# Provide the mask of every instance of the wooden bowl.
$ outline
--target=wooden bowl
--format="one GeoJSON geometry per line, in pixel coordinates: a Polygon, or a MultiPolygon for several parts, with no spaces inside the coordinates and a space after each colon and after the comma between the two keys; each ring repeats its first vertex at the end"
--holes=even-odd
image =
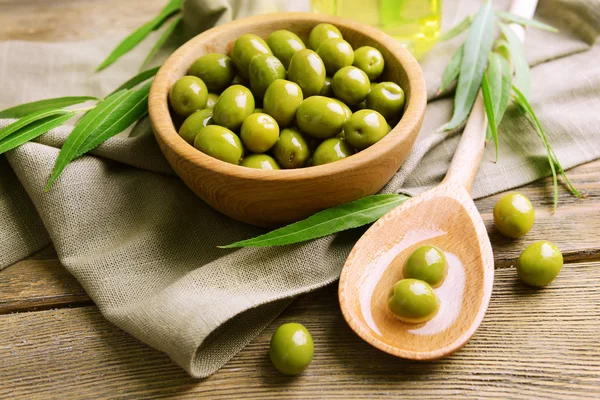
{"type": "Polygon", "coordinates": [[[149,115],[160,148],[175,171],[194,192],[213,208],[237,220],[263,227],[274,227],[300,220],[326,208],[356,200],[362,197],[377,193],[395,174],[405,159],[415,140],[422,123],[426,104],[426,88],[421,68],[412,55],[391,37],[376,29],[360,23],[336,17],[310,13],[277,13],[241,19],[209,30],[190,40],[169,57],[156,76],[149,96],[149,115]],[[266,39],[272,32],[282,29],[293,31],[307,42],[308,33],[316,25],[325,22],[337,26],[347,41],[355,48],[366,45],[380,49],[386,64],[381,81],[394,81],[404,89],[406,96],[405,113],[401,120],[386,137],[374,145],[344,160],[325,165],[289,170],[264,171],[225,163],[202,153],[180,138],[171,119],[168,103],[168,93],[174,82],[186,74],[187,70],[198,57],[210,52],[229,53],[235,40],[242,34],[253,33],[266,39]]]}

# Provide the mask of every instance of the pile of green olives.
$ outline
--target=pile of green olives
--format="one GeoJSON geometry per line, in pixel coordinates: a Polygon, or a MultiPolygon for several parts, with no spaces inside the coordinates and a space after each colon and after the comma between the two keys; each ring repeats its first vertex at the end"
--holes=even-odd
{"type": "Polygon", "coordinates": [[[169,94],[169,106],[177,116],[184,119],[179,129],[180,136],[203,153],[229,163],[265,170],[287,169],[321,165],[344,159],[373,145],[387,135],[402,116],[405,103],[404,90],[395,82],[377,82],[386,67],[382,52],[370,46],[353,49],[336,27],[330,24],[319,24],[312,29],[308,38],[308,48],[300,37],[288,30],[275,31],[265,40],[253,34],[244,34],[235,40],[230,55],[211,53],[198,58],[189,69],[187,75],[175,82],[169,94]]]}

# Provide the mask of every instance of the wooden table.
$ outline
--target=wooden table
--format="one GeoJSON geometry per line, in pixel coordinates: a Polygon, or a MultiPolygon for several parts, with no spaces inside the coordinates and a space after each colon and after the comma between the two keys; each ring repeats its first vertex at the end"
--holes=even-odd
{"type": "MultiPolygon", "coordinates": [[[[487,224],[495,253],[496,275],[493,296],[486,316],[479,330],[465,348],[451,357],[435,362],[413,362],[394,358],[378,351],[359,339],[346,325],[339,310],[336,284],[301,297],[270,326],[218,372],[207,380],[193,380],[165,355],[141,343],[105,320],[77,282],[60,264],[53,249],[49,248],[0,272],[0,398],[154,398],[171,396],[195,398],[378,398],[506,397],[519,398],[600,398],[600,160],[568,171],[574,183],[588,197],[577,200],[561,187],[559,210],[551,215],[551,181],[547,179],[519,188],[536,206],[537,220],[532,232],[523,239],[514,241],[501,237],[491,224],[492,209],[500,194],[476,202],[487,224]],[[315,358],[309,369],[299,378],[281,376],[270,364],[267,353],[269,336],[280,323],[297,320],[309,328],[315,340],[315,358]],[[519,283],[513,264],[524,246],[541,239],[551,240],[562,249],[566,263],[558,279],[548,289],[532,289],[519,283]]],[[[165,0],[0,0],[0,40],[16,39],[57,41],[79,39],[131,29],[151,18],[163,4],[165,0]]]]}

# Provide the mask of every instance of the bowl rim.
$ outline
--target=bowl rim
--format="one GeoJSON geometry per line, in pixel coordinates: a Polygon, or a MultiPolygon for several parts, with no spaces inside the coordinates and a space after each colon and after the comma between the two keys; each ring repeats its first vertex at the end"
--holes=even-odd
{"type": "Polygon", "coordinates": [[[378,29],[365,24],[348,19],[330,15],[306,12],[283,12],[247,17],[214,27],[197,35],[185,43],[169,56],[160,68],[154,79],[150,90],[148,106],[150,119],[156,135],[178,156],[213,172],[227,176],[251,180],[276,180],[297,181],[322,178],[349,170],[365,168],[375,160],[393,151],[397,142],[414,131],[422,121],[427,101],[426,85],[421,67],[412,54],[397,41],[390,36],[378,29]],[[399,62],[406,74],[411,87],[411,93],[406,105],[403,116],[395,127],[379,142],[343,160],[323,165],[295,169],[261,170],[228,163],[200,152],[178,135],[173,123],[168,104],[168,93],[171,87],[170,80],[174,78],[173,71],[178,68],[187,53],[204,44],[205,40],[231,28],[268,23],[274,20],[281,21],[308,21],[318,23],[329,23],[359,32],[388,50],[399,62]]]}

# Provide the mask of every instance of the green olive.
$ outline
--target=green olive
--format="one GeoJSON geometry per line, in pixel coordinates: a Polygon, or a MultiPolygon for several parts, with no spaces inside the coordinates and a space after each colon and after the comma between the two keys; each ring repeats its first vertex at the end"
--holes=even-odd
{"type": "Polygon", "coordinates": [[[252,91],[256,99],[260,99],[262,100],[267,89],[276,79],[285,79],[286,71],[283,65],[275,56],[266,54],[257,54],[251,60],[249,68],[249,78],[252,91]]]}
{"type": "Polygon", "coordinates": [[[241,163],[242,166],[252,168],[266,170],[279,170],[280,168],[276,161],[270,156],[266,154],[250,154],[243,159],[241,163]]]}
{"type": "Polygon", "coordinates": [[[309,47],[314,50],[317,50],[322,43],[326,40],[332,38],[338,38],[343,39],[342,35],[338,28],[333,25],[325,23],[322,23],[315,26],[310,32],[308,41],[309,43],[309,47]]]}
{"type": "Polygon", "coordinates": [[[425,322],[431,319],[437,314],[439,307],[439,303],[435,293],[429,284],[423,281],[415,279],[403,279],[394,284],[388,296],[388,307],[395,317],[407,323],[420,323],[425,322]]]}
{"type": "Polygon", "coordinates": [[[364,46],[355,50],[354,55],[354,60],[353,65],[359,68],[366,73],[370,80],[376,80],[382,73],[384,69],[385,63],[384,59],[380,51],[370,46],[364,46]]]}
{"type": "Polygon", "coordinates": [[[193,76],[184,76],[175,82],[169,94],[169,102],[173,110],[182,117],[186,117],[199,110],[205,108],[208,96],[208,91],[206,85],[200,78],[193,76]]]}
{"type": "Polygon", "coordinates": [[[279,138],[273,149],[273,155],[281,167],[286,168],[298,168],[304,166],[311,155],[309,147],[306,141],[300,132],[292,128],[286,128],[281,131],[279,138]]]}
{"type": "Polygon", "coordinates": [[[429,245],[424,245],[416,249],[409,257],[403,269],[403,278],[409,278],[418,279],[426,282],[433,287],[437,287],[441,285],[446,277],[448,268],[446,258],[442,250],[435,246],[429,245]]]}
{"type": "Polygon", "coordinates": [[[376,143],[389,133],[389,126],[381,114],[376,111],[368,109],[355,111],[344,125],[343,129],[345,133],[345,138],[351,146],[360,151],[376,143]]]}
{"type": "Polygon", "coordinates": [[[370,82],[366,74],[361,70],[353,66],[349,66],[343,68],[336,72],[332,79],[332,88],[335,95],[338,99],[350,106],[356,105],[365,100],[370,90],[370,82]]]}
{"type": "Polygon", "coordinates": [[[217,125],[208,125],[200,130],[194,141],[194,147],[206,154],[225,162],[233,164],[240,164],[243,154],[243,146],[241,141],[238,136],[228,129],[217,125]]]}
{"type": "Polygon", "coordinates": [[[563,264],[563,258],[559,249],[553,244],[547,241],[538,241],[527,247],[520,255],[517,266],[517,272],[520,279],[528,285],[540,287],[547,285],[553,281],[559,273],[563,264]]]}
{"type": "Polygon", "coordinates": [[[276,80],[266,90],[263,102],[263,108],[264,112],[272,116],[277,122],[281,129],[288,126],[293,122],[297,110],[303,100],[303,94],[301,89],[296,83],[285,80],[276,80]]]}
{"type": "Polygon", "coordinates": [[[279,127],[276,121],[269,115],[262,113],[255,113],[247,117],[242,124],[240,132],[240,137],[244,145],[250,152],[257,153],[263,153],[270,149],[277,141],[279,137],[279,127]]]}
{"type": "Polygon", "coordinates": [[[226,89],[219,97],[213,110],[213,118],[215,123],[236,132],[248,116],[253,113],[255,106],[255,102],[252,94],[248,88],[240,85],[233,85],[226,89]]]}
{"type": "Polygon", "coordinates": [[[269,354],[273,365],[282,373],[288,375],[297,375],[303,372],[311,362],[314,354],[314,345],[312,337],[308,330],[303,325],[296,323],[287,323],[278,327],[271,338],[269,354]]]}
{"type": "Polygon", "coordinates": [[[320,57],[312,50],[305,49],[298,52],[292,57],[288,71],[288,79],[298,84],[300,87],[305,98],[314,95],[318,95],[324,87],[326,74],[325,67],[320,57]]]}
{"type": "Polygon", "coordinates": [[[322,139],[332,137],[341,132],[343,125],[347,118],[346,112],[339,102],[333,99],[321,96],[313,96],[304,100],[300,105],[296,113],[296,122],[301,131],[306,134],[313,137],[322,139]]]}
{"type": "Polygon", "coordinates": [[[207,102],[205,108],[206,109],[213,109],[219,96],[218,95],[213,93],[209,93],[207,98],[207,102]]]}
{"type": "Polygon", "coordinates": [[[324,85],[319,95],[327,97],[333,97],[333,92],[331,86],[331,78],[326,76],[324,85]]]}
{"type": "Polygon", "coordinates": [[[273,54],[265,41],[257,35],[251,34],[242,34],[234,43],[231,53],[231,58],[237,68],[238,74],[247,81],[249,75],[249,66],[252,58],[257,54],[273,54]]]}
{"type": "Polygon", "coordinates": [[[392,82],[382,82],[371,88],[371,90],[367,96],[366,101],[366,107],[377,111],[387,119],[385,120],[396,120],[401,117],[404,109],[405,100],[405,96],[404,92],[400,86],[392,82]]]}
{"type": "Polygon", "coordinates": [[[288,70],[291,59],[295,53],[306,48],[302,40],[293,32],[286,30],[279,30],[272,33],[269,37],[267,41],[268,46],[270,47],[274,55],[279,59],[286,69],[288,70]]]}
{"type": "Polygon", "coordinates": [[[231,84],[236,74],[236,69],[231,59],[227,55],[216,53],[209,53],[197,59],[192,65],[189,70],[189,74],[201,78],[205,83],[210,92],[220,93],[231,84]]]}
{"type": "Polygon", "coordinates": [[[354,53],[351,45],[343,39],[337,38],[331,38],[322,42],[317,51],[317,53],[322,59],[326,69],[327,74],[333,75],[341,68],[352,65],[354,58],[354,53]]]}
{"type": "Polygon", "coordinates": [[[534,208],[528,198],[518,193],[511,193],[502,197],[496,204],[493,211],[494,218],[494,222],[499,231],[505,236],[512,238],[518,238],[523,236],[528,233],[534,224],[535,216],[534,208]]]}
{"type": "Polygon", "coordinates": [[[185,140],[189,143],[193,145],[195,137],[201,129],[212,123],[212,117],[213,113],[211,109],[203,109],[194,113],[185,119],[179,130],[179,135],[185,140]]]}
{"type": "Polygon", "coordinates": [[[324,141],[318,146],[313,155],[313,166],[322,165],[337,161],[349,157],[354,154],[354,149],[342,138],[334,137],[336,138],[331,138],[324,141]]]}
{"type": "Polygon", "coordinates": [[[261,108],[255,108],[254,111],[254,113],[263,113],[263,109],[261,108]]]}

